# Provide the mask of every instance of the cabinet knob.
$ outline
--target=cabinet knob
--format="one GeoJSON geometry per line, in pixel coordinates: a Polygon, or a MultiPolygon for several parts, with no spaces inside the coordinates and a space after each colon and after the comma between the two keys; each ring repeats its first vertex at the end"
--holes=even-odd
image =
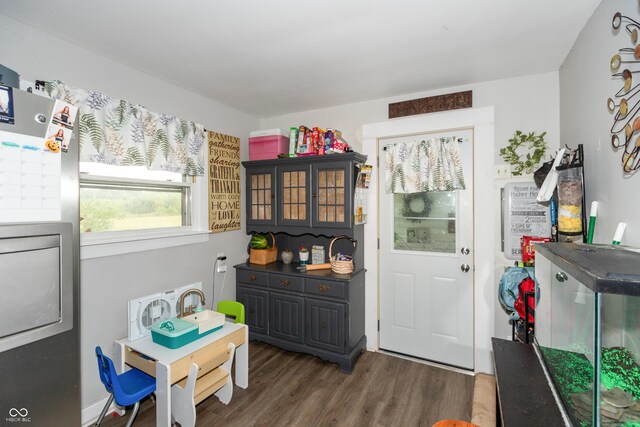
{"type": "Polygon", "coordinates": [[[289,280],[286,280],[284,279],[280,281],[280,284],[285,287],[289,286],[290,283],[289,280]]]}
{"type": "Polygon", "coordinates": [[[568,275],[564,272],[560,271],[556,273],[556,279],[560,282],[565,282],[567,279],[568,281],[568,275]]]}
{"type": "Polygon", "coordinates": [[[321,329],[326,329],[326,324],[324,323],[321,324],[321,329]]]}
{"type": "Polygon", "coordinates": [[[319,291],[323,293],[325,293],[330,290],[330,286],[328,285],[323,284],[319,284],[318,287],[319,291]]]}
{"type": "Polygon", "coordinates": [[[254,281],[257,280],[257,276],[253,275],[249,275],[248,278],[250,281],[254,281]]]}

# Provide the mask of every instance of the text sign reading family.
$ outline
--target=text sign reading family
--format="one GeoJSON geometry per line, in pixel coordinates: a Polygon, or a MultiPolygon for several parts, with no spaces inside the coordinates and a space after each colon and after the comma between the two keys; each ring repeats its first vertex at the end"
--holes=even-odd
{"type": "Polygon", "coordinates": [[[240,212],[240,138],[209,131],[208,135],[209,149],[209,227],[212,232],[221,232],[241,229],[240,212]]]}

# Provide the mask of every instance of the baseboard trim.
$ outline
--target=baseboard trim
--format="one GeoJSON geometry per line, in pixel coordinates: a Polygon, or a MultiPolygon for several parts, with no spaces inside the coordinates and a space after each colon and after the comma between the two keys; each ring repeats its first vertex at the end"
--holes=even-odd
{"type": "Polygon", "coordinates": [[[455,366],[439,363],[407,355],[404,354],[382,349],[378,349],[377,352],[388,355],[393,357],[397,357],[403,359],[408,360],[427,365],[455,372],[471,376],[475,376],[475,372],[472,370],[462,368],[455,366]]]}
{"type": "MultiPolygon", "coordinates": [[[[85,427],[89,426],[95,423],[103,408],[107,402],[110,396],[105,397],[105,398],[82,410],[82,426],[85,427]]],[[[105,418],[116,410],[115,403],[113,403],[109,409],[105,418]]]]}

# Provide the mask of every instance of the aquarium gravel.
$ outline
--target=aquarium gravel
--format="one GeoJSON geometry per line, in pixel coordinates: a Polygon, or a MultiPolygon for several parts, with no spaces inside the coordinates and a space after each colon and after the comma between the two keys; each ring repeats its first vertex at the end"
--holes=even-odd
{"type": "MultiPolygon", "coordinates": [[[[591,426],[590,414],[584,406],[585,400],[581,405],[575,406],[577,395],[592,392],[593,366],[585,354],[575,352],[544,347],[540,347],[555,383],[560,392],[562,399],[579,426],[586,427],[591,426]]],[[[601,421],[603,426],[612,425],[627,427],[640,427],[640,411],[640,367],[626,348],[618,347],[602,348],[601,359],[601,385],[604,390],[611,390],[617,387],[632,395],[634,399],[638,401],[634,406],[626,410],[624,415],[618,420],[613,420],[603,416],[601,421]]]]}

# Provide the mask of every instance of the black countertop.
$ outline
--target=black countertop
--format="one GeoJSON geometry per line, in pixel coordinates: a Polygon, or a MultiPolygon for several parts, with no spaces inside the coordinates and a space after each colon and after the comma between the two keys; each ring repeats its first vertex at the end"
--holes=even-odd
{"type": "Polygon", "coordinates": [[[265,265],[251,264],[247,262],[235,265],[234,268],[239,269],[245,269],[255,271],[263,271],[269,273],[273,273],[299,275],[314,278],[331,279],[335,280],[348,281],[367,270],[363,269],[364,268],[357,269],[351,274],[339,274],[335,273],[330,269],[303,271],[296,269],[301,265],[297,263],[285,264],[279,261],[265,265]]]}
{"type": "Polygon", "coordinates": [[[548,243],[536,245],[536,251],[544,256],[561,269],[595,292],[640,296],[640,253],[615,245],[591,245],[571,243],[548,243]]]}

